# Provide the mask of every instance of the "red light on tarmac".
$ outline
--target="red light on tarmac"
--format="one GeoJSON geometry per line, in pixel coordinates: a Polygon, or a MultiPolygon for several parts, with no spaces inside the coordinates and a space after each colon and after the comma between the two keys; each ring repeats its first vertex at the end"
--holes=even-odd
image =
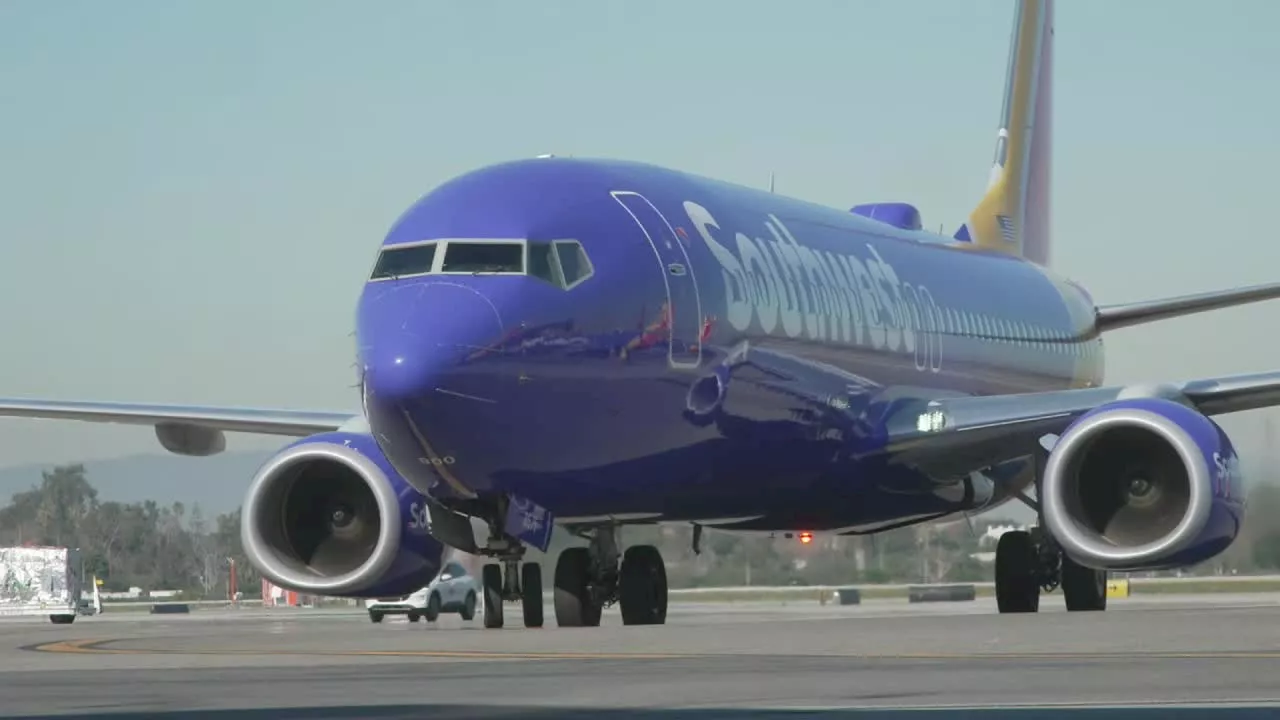
{"type": "Polygon", "coordinates": [[[802,532],[799,536],[800,542],[803,544],[808,544],[812,542],[812,534],[808,532],[802,532]]]}

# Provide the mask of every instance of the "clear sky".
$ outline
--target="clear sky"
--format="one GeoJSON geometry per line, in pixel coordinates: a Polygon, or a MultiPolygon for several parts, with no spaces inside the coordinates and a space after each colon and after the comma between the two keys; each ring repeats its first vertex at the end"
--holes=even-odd
{"type": "MultiPolygon", "coordinates": [[[[403,208],[450,176],[493,162],[545,153],[632,158],[762,187],[776,171],[778,192],[842,207],[879,199],[917,203],[927,225],[953,231],[982,193],[992,155],[1013,7],[1013,0],[699,0],[546,2],[266,0],[188,1],[0,0],[0,395],[354,409],[353,302],[381,237],[403,208]]],[[[1054,268],[1082,282],[1105,304],[1280,279],[1280,235],[1273,226],[1277,196],[1280,3],[1274,1],[1068,0],[1057,5],[1054,268]]],[[[1109,381],[1167,380],[1280,367],[1276,302],[1119,332],[1109,337],[1109,381]]],[[[0,424],[0,464],[65,461],[159,450],[149,429],[4,419],[0,424]]],[[[1263,452],[1258,412],[1225,421],[1247,456],[1263,452]]],[[[279,441],[235,436],[235,447],[269,447],[279,441]]]]}

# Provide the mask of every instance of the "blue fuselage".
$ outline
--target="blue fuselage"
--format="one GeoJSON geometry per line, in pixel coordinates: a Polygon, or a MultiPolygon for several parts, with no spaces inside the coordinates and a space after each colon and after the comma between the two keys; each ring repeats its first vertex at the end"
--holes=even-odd
{"type": "Polygon", "coordinates": [[[414,486],[448,504],[512,493],[546,506],[564,523],[608,519],[701,521],[737,529],[857,530],[991,505],[1030,479],[1022,467],[973,468],[966,476],[936,477],[898,461],[883,449],[887,413],[901,399],[1041,391],[1100,383],[1103,353],[1090,298],[1080,289],[1032,263],[943,237],[756,190],[637,163],[543,158],[488,167],[447,182],[410,207],[386,236],[379,265],[358,303],[357,341],[366,413],[375,437],[396,469],[414,486]]]}

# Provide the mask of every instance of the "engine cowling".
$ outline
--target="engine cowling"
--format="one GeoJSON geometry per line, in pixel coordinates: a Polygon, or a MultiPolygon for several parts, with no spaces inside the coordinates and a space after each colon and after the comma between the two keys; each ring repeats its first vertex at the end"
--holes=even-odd
{"type": "Polygon", "coordinates": [[[1113,570],[1149,570],[1182,567],[1207,560],[1226,550],[1239,533],[1245,500],[1237,455],[1228,436],[1215,422],[1190,407],[1163,398],[1137,398],[1104,404],[1074,421],[1051,451],[1043,473],[1040,501],[1046,527],[1067,554],[1084,566],[1113,570]]]}
{"type": "Polygon", "coordinates": [[[291,444],[262,465],[252,481],[242,508],[241,540],[248,559],[267,578],[278,586],[306,594],[348,597],[376,597],[408,594],[427,585],[437,574],[443,562],[444,546],[429,534],[427,499],[398,476],[370,436],[358,433],[336,432],[315,435],[291,444]]]}

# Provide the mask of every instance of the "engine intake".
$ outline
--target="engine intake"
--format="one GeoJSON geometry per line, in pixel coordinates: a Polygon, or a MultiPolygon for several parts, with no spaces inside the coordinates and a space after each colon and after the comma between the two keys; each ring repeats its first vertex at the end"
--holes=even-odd
{"type": "Polygon", "coordinates": [[[1178,567],[1209,559],[1226,549],[1238,533],[1243,504],[1237,457],[1229,439],[1216,423],[1195,410],[1167,399],[1145,398],[1109,403],[1081,417],[1065,432],[1051,452],[1042,479],[1042,510],[1046,527],[1066,552],[1081,564],[1104,569],[1126,570],[1178,567]]]}
{"type": "Polygon", "coordinates": [[[420,519],[426,499],[407,486],[389,466],[369,436],[335,433],[302,440],[277,454],[260,468],[251,484],[243,505],[241,534],[245,553],[256,568],[274,584],[308,594],[335,596],[370,596],[411,592],[428,583],[438,570],[444,547],[432,539],[420,519]]]}

